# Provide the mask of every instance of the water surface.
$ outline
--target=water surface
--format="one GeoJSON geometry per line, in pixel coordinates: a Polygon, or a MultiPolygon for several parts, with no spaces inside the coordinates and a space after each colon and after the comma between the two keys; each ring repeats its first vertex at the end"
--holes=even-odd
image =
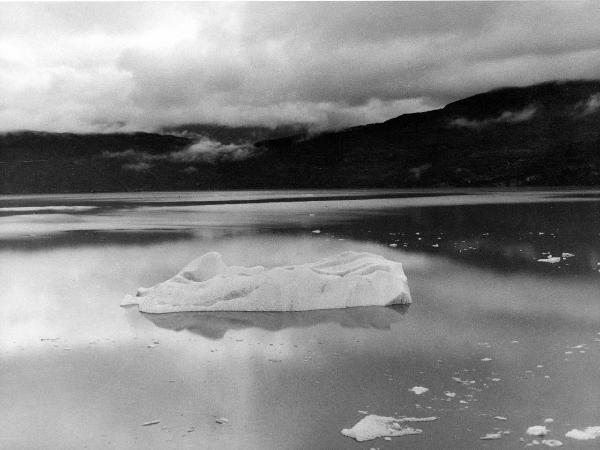
{"type": "Polygon", "coordinates": [[[563,440],[566,448],[594,448],[594,441],[580,442],[563,437],[567,430],[600,424],[600,389],[597,382],[600,364],[600,200],[597,192],[453,192],[368,191],[183,193],[0,197],[0,399],[1,448],[411,448],[521,448],[533,440],[524,430],[552,417],[550,438],[563,440]],[[346,250],[369,251],[403,262],[415,302],[408,308],[372,308],[294,313],[237,313],[148,315],[118,305],[125,294],[167,279],[193,258],[208,251],[220,251],[228,264],[272,266],[310,261],[346,250]],[[422,435],[357,443],[339,433],[364,417],[360,411],[381,415],[438,416],[435,422],[420,424],[422,435]],[[480,437],[494,431],[510,431],[499,441],[480,441],[480,437]],[[566,257],[555,264],[537,262],[551,254],[566,257]],[[430,388],[419,397],[408,390],[416,385],[430,388]],[[158,425],[140,425],[158,419],[158,425]]]}

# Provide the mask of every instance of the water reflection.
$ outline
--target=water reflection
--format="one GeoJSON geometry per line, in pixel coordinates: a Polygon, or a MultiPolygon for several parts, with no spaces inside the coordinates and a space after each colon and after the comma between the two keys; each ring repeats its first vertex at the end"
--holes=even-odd
{"type": "Polygon", "coordinates": [[[197,235],[191,230],[178,230],[149,229],[145,230],[75,230],[32,236],[17,236],[7,239],[0,239],[0,250],[15,250],[32,251],[67,247],[76,248],[80,246],[131,245],[148,245],[193,239],[197,235]]]}
{"type": "MultiPolygon", "coordinates": [[[[192,239],[205,241],[230,237],[268,235],[280,239],[285,236],[309,236],[319,240],[348,239],[385,245],[400,250],[446,256],[475,266],[490,267],[505,272],[536,272],[556,274],[598,273],[600,266],[600,203],[594,200],[597,192],[543,193],[475,193],[471,195],[433,196],[429,193],[383,192],[375,193],[337,192],[333,195],[315,191],[285,193],[279,192],[218,194],[169,193],[158,195],[147,193],[132,198],[76,196],[72,199],[80,206],[92,202],[97,209],[68,214],[63,209],[52,213],[0,216],[0,249],[29,250],[84,245],[142,245],[192,239]],[[569,255],[556,264],[537,262],[550,256],[569,255]],[[322,231],[317,236],[310,233],[315,229],[322,231]]],[[[17,198],[1,204],[13,209],[34,203],[40,208],[57,201],[64,208],[70,203],[64,199],[40,198],[23,200],[17,198]]]]}
{"type": "Polygon", "coordinates": [[[142,314],[158,327],[178,331],[187,330],[211,339],[222,339],[229,330],[240,330],[248,328],[258,328],[270,331],[278,331],[289,328],[304,328],[324,323],[334,323],[346,328],[359,328],[383,330],[389,330],[392,324],[400,321],[403,315],[407,312],[409,305],[396,305],[388,307],[381,307],[377,306],[313,311],[279,312],[188,312],[161,314],[142,314]]]}

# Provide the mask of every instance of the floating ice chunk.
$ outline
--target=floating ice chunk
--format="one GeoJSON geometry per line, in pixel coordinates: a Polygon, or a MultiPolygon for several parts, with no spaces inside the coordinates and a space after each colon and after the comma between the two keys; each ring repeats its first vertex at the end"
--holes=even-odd
{"type": "Polygon", "coordinates": [[[502,438],[502,434],[500,433],[489,433],[484,436],[480,437],[481,440],[493,440],[500,439],[502,438]]]}
{"type": "Polygon", "coordinates": [[[444,392],[444,393],[447,397],[454,398],[456,395],[456,393],[448,391],[444,392]]]}
{"type": "Polygon", "coordinates": [[[553,256],[549,254],[546,258],[537,259],[538,262],[554,264],[558,263],[561,261],[561,257],[553,257],[553,256]]]}
{"type": "Polygon", "coordinates": [[[230,421],[226,418],[224,417],[220,417],[222,418],[216,419],[216,423],[221,424],[226,424],[230,421]]]}
{"type": "Polygon", "coordinates": [[[507,420],[507,418],[503,416],[495,416],[494,419],[505,421],[507,420]]]}
{"type": "Polygon", "coordinates": [[[561,257],[565,259],[570,258],[575,256],[574,254],[566,252],[563,252],[561,255],[561,257]]]}
{"type": "Polygon", "coordinates": [[[538,426],[532,426],[528,428],[526,432],[528,435],[539,436],[545,436],[550,431],[544,426],[536,425],[538,426]]]}
{"type": "Polygon", "coordinates": [[[267,269],[261,266],[251,267],[228,266],[223,262],[220,254],[212,251],[193,261],[172,278],[151,288],[138,290],[136,297],[126,296],[121,306],[137,304],[140,311],[150,313],[162,313],[188,311],[297,311],[342,308],[361,306],[386,306],[411,303],[410,291],[401,263],[388,260],[380,256],[367,253],[348,252],[313,263],[267,269]]]}
{"type": "Polygon", "coordinates": [[[437,419],[437,417],[411,418],[401,418],[387,417],[375,415],[368,415],[363,418],[350,429],[342,429],[341,432],[344,436],[350,437],[360,442],[388,436],[388,437],[421,434],[423,430],[401,425],[405,422],[419,422],[432,421],[437,419]]]}
{"type": "Polygon", "coordinates": [[[416,386],[408,390],[411,391],[415,394],[418,395],[420,395],[428,391],[430,389],[420,386],[416,386]]]}
{"type": "Polygon", "coordinates": [[[466,385],[474,384],[477,382],[474,380],[464,380],[458,377],[452,377],[452,380],[458,383],[460,383],[466,385]]]}
{"type": "Polygon", "coordinates": [[[563,445],[563,443],[561,441],[553,439],[548,439],[550,440],[542,440],[542,444],[543,444],[550,447],[558,447],[563,445]]]}
{"type": "Polygon", "coordinates": [[[158,420],[153,420],[141,424],[141,426],[149,426],[158,424],[161,422],[158,420]]]}
{"type": "Polygon", "coordinates": [[[544,423],[548,423],[547,424],[555,422],[554,421],[554,419],[550,418],[546,418],[545,420],[544,418],[544,423]]]}
{"type": "Polygon", "coordinates": [[[573,429],[565,434],[565,436],[573,439],[580,440],[590,440],[595,439],[600,436],[600,426],[591,426],[593,427],[588,427],[583,430],[573,429]]]}
{"type": "Polygon", "coordinates": [[[315,234],[320,234],[321,232],[321,230],[317,229],[316,229],[311,232],[315,234]]]}
{"type": "Polygon", "coordinates": [[[484,357],[486,358],[482,358],[481,361],[484,362],[492,361],[492,359],[488,357],[484,357]]]}

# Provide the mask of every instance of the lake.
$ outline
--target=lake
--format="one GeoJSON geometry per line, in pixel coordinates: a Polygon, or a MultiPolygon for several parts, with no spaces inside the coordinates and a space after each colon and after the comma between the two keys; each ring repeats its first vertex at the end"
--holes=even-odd
{"type": "Polygon", "coordinates": [[[72,195],[0,196],[0,448],[283,449],[427,449],[520,448],[542,439],[560,439],[567,448],[594,448],[594,442],[565,438],[567,431],[600,424],[600,190],[507,191],[465,190],[175,192],[72,195]],[[291,313],[184,313],[153,315],[118,306],[125,295],[168,279],[191,260],[209,251],[219,251],[227,264],[270,267],[312,261],[348,250],[369,251],[403,263],[414,302],[408,308],[371,307],[291,313]],[[383,416],[438,417],[435,421],[414,424],[423,434],[358,443],[341,434],[369,413],[383,416]],[[527,435],[527,427],[544,424],[550,431],[545,438],[527,435]],[[417,385],[429,389],[420,396],[409,390],[417,385]],[[501,439],[481,440],[487,433],[500,433],[501,439]]]}

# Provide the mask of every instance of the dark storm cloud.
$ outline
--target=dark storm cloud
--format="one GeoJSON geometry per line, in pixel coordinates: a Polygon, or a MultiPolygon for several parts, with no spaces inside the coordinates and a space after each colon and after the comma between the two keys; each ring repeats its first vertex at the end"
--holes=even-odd
{"type": "Polygon", "coordinates": [[[201,122],[242,125],[304,122],[321,129],[384,120],[404,113],[438,107],[468,95],[507,85],[524,85],[553,79],[600,78],[600,3],[590,2],[504,2],[266,3],[74,3],[0,4],[0,125],[2,129],[33,128],[53,130],[98,131],[149,129],[182,123],[201,122]]]}

